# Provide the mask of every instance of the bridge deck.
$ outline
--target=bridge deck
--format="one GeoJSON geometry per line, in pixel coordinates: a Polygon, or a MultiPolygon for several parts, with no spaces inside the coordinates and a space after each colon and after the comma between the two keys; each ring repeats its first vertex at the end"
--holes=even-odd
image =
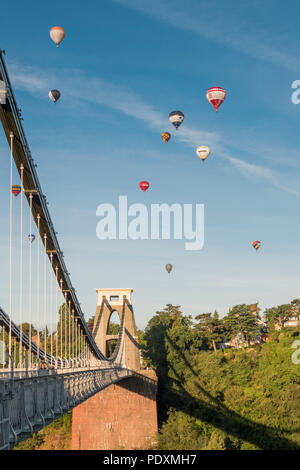
{"type": "Polygon", "coordinates": [[[105,369],[93,368],[67,371],[63,370],[51,371],[45,374],[44,370],[41,374],[28,377],[22,376],[12,379],[0,377],[0,450],[9,449],[19,442],[75,407],[95,394],[112,384],[134,375],[134,372],[127,369],[114,367],[105,369]]]}

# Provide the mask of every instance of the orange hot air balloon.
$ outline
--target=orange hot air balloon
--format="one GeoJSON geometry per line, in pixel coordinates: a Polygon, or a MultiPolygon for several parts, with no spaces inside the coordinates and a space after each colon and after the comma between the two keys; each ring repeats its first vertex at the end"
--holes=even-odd
{"type": "Polygon", "coordinates": [[[166,143],[170,140],[171,136],[172,135],[168,132],[163,132],[161,135],[162,140],[166,143]]]}
{"type": "Polygon", "coordinates": [[[12,185],[12,193],[14,196],[18,196],[21,191],[21,186],[17,185],[12,185]]]}
{"type": "Polygon", "coordinates": [[[62,27],[56,26],[51,28],[49,33],[51,38],[55,43],[57,46],[58,47],[65,37],[65,31],[62,27]]]}
{"type": "Polygon", "coordinates": [[[219,107],[223,102],[224,101],[226,96],[226,92],[223,88],[219,87],[212,87],[207,91],[206,95],[207,99],[212,105],[215,109],[217,112],[219,107]]]}
{"type": "Polygon", "coordinates": [[[149,182],[145,181],[141,181],[139,184],[140,189],[144,192],[147,190],[148,190],[149,186],[150,186],[149,182]]]}

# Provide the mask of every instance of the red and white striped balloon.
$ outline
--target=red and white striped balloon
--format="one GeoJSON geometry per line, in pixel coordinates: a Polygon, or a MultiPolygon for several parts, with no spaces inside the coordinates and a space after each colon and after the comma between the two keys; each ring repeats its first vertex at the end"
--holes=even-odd
{"type": "Polygon", "coordinates": [[[50,33],[49,33],[52,40],[56,43],[57,47],[58,47],[65,37],[65,30],[62,28],[57,26],[50,28],[50,33]]]}
{"type": "Polygon", "coordinates": [[[207,99],[212,105],[215,109],[217,112],[219,107],[223,102],[224,101],[226,96],[226,92],[223,88],[219,87],[212,87],[207,91],[206,95],[207,99]]]}

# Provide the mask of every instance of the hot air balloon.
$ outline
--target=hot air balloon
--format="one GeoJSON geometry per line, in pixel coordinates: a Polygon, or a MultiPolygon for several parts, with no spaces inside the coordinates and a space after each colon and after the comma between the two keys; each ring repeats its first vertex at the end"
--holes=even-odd
{"type": "Polygon", "coordinates": [[[165,268],[168,273],[169,273],[169,275],[172,270],[172,264],[166,264],[165,268]]]}
{"type": "Polygon", "coordinates": [[[21,191],[21,186],[17,185],[12,185],[12,193],[14,196],[18,196],[21,191]]]}
{"type": "Polygon", "coordinates": [[[57,47],[58,47],[65,37],[65,32],[63,28],[56,26],[51,28],[49,33],[52,40],[56,43],[57,47]]]}
{"type": "Polygon", "coordinates": [[[51,100],[55,103],[57,102],[61,95],[59,91],[55,89],[54,90],[50,90],[49,92],[49,96],[51,100]]]}
{"type": "Polygon", "coordinates": [[[29,241],[32,243],[35,239],[35,235],[33,234],[29,234],[28,237],[29,241]]]}
{"type": "Polygon", "coordinates": [[[145,192],[149,187],[150,186],[149,182],[145,181],[141,181],[139,184],[140,189],[145,192]]]}
{"type": "Polygon", "coordinates": [[[217,112],[219,107],[222,104],[226,96],[226,92],[223,88],[219,87],[213,87],[209,89],[206,94],[207,99],[212,105],[215,109],[217,112]]]}
{"type": "Polygon", "coordinates": [[[180,111],[172,111],[169,115],[169,120],[175,127],[177,131],[179,126],[180,126],[184,119],[184,114],[180,111]]]}
{"type": "Polygon", "coordinates": [[[196,149],[196,153],[200,159],[204,162],[206,158],[210,155],[210,148],[208,146],[202,145],[204,146],[200,146],[196,149]]]}
{"type": "Polygon", "coordinates": [[[162,140],[166,143],[170,140],[171,136],[172,135],[168,132],[163,132],[161,135],[162,140]]]}
{"type": "Polygon", "coordinates": [[[260,248],[261,244],[261,242],[257,240],[252,242],[252,246],[254,247],[256,251],[260,248]]]}

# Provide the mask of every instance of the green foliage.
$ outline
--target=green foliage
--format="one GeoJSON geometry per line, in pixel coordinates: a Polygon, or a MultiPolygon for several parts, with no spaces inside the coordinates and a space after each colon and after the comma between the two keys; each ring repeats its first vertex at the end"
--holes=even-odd
{"type": "Polygon", "coordinates": [[[56,450],[60,450],[62,448],[58,441],[64,439],[71,441],[72,423],[72,412],[70,411],[65,414],[41,430],[34,434],[29,438],[21,442],[14,447],[13,450],[37,450],[41,448],[52,448],[56,450]],[[56,438],[58,442],[54,448],[53,446],[53,442],[56,438]]]}
{"type": "Polygon", "coordinates": [[[254,338],[259,335],[260,329],[257,322],[258,318],[251,310],[249,305],[244,304],[240,304],[233,307],[228,313],[224,320],[225,327],[229,334],[231,338],[235,337],[238,333],[242,333],[242,345],[245,346],[245,339],[248,343],[248,341],[254,338]]]}
{"type": "MultiPolygon", "coordinates": [[[[159,380],[158,405],[160,427],[157,449],[249,450],[260,449],[300,449],[300,367],[292,363],[291,358],[293,351],[291,346],[298,331],[282,330],[278,336],[279,342],[273,341],[255,347],[238,350],[207,350],[207,340],[213,331],[212,320],[220,321],[209,314],[198,315],[199,322],[193,326],[190,317],[183,315],[179,306],[167,305],[165,309],[159,312],[150,320],[142,338],[145,361],[156,369],[159,380]]],[[[239,305],[232,308],[224,322],[232,335],[240,331],[244,333],[245,347],[247,341],[259,333],[256,316],[247,305],[239,305]]]]}
{"type": "Polygon", "coordinates": [[[120,324],[112,322],[109,323],[109,327],[108,334],[111,335],[115,335],[119,334],[120,328],[120,324]]]}
{"type": "Polygon", "coordinates": [[[159,436],[159,450],[201,450],[208,442],[208,438],[205,432],[201,425],[203,423],[198,423],[196,419],[181,411],[177,411],[173,409],[170,409],[168,420],[163,424],[159,436]]]}
{"type": "Polygon", "coordinates": [[[94,323],[95,315],[93,316],[87,321],[87,325],[91,332],[92,332],[94,323]]]}
{"type": "MultiPolygon", "coordinates": [[[[27,335],[28,337],[30,333],[30,323],[22,323],[22,329],[23,333],[27,335]]],[[[33,327],[35,326],[31,326],[31,336],[35,336],[37,334],[37,330],[33,327]]]]}
{"type": "MultiPolygon", "coordinates": [[[[282,329],[276,333],[276,339],[254,347],[246,347],[240,350],[235,349],[223,350],[213,347],[213,338],[217,347],[223,335],[236,335],[238,331],[243,333],[245,347],[251,338],[259,334],[258,317],[244,304],[233,307],[224,320],[219,320],[217,312],[199,315],[194,325],[190,317],[183,314],[178,306],[168,304],[163,310],[156,313],[149,322],[144,332],[139,330],[138,334],[145,364],[155,368],[159,379],[158,386],[158,411],[160,427],[156,448],[166,450],[215,450],[300,449],[300,366],[292,363],[291,358],[293,341],[299,337],[298,330],[282,329]]],[[[22,449],[59,448],[59,438],[64,444],[64,448],[68,448],[71,434],[71,412],[16,447],[22,449]]],[[[280,317],[283,323],[287,311],[294,307],[298,307],[299,302],[296,298],[287,309],[283,306],[275,307],[266,313],[269,322],[280,317]]]]}
{"type": "Polygon", "coordinates": [[[269,331],[273,337],[277,337],[275,327],[283,328],[285,323],[291,318],[293,317],[298,319],[298,329],[300,332],[300,299],[294,299],[289,304],[285,304],[270,308],[265,310],[265,316],[267,320],[269,328],[269,331]]]}
{"type": "Polygon", "coordinates": [[[13,450],[34,450],[38,447],[44,443],[44,437],[42,432],[39,432],[34,434],[29,438],[21,442],[14,447],[13,450]]]}
{"type": "Polygon", "coordinates": [[[150,320],[145,330],[144,341],[145,346],[143,353],[145,364],[155,368],[160,379],[158,385],[158,399],[159,419],[162,420],[167,409],[166,402],[169,388],[172,382],[180,379],[184,373],[184,363],[181,359],[182,351],[186,354],[193,345],[193,340],[192,323],[191,318],[183,315],[178,306],[168,304],[163,311],[156,312],[155,316],[150,320]],[[180,360],[177,359],[179,354],[180,360]]]}
{"type": "Polygon", "coordinates": [[[215,311],[213,315],[210,313],[204,313],[196,316],[196,320],[199,320],[195,327],[195,329],[199,331],[200,335],[214,349],[215,353],[217,352],[217,344],[221,342],[224,336],[225,332],[224,324],[219,318],[219,314],[215,311]]]}

